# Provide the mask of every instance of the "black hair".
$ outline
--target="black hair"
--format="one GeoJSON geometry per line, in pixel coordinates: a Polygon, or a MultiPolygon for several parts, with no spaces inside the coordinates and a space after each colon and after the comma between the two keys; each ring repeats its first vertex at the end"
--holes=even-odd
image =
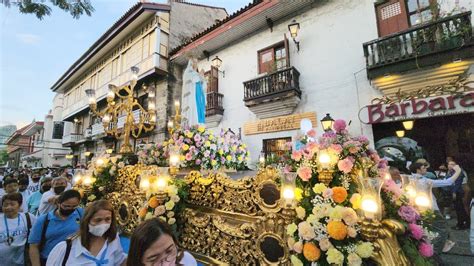
{"type": "Polygon", "coordinates": [[[14,193],[9,193],[4,195],[2,198],[2,205],[7,200],[14,201],[18,202],[20,206],[21,206],[23,202],[23,198],[21,194],[22,193],[16,192],[12,192],[14,193]]]}
{"type": "Polygon", "coordinates": [[[410,171],[413,175],[413,173],[417,173],[417,171],[419,168],[420,170],[423,165],[424,167],[424,164],[416,162],[414,163],[412,163],[409,168],[410,168],[410,171]]]}
{"type": "Polygon", "coordinates": [[[79,192],[76,190],[66,190],[59,195],[58,199],[58,203],[62,203],[67,200],[72,198],[76,198],[80,201],[81,200],[81,196],[79,192]]]}
{"type": "Polygon", "coordinates": [[[29,180],[28,177],[24,178],[26,177],[22,177],[18,180],[18,184],[21,185],[27,185],[29,184],[29,180]]]}

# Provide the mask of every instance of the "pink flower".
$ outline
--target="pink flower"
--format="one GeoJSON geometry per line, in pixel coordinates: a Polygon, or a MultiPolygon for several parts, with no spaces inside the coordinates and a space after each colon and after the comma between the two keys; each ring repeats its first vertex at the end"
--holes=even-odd
{"type": "Polygon", "coordinates": [[[293,151],[292,154],[291,158],[296,161],[300,161],[302,157],[302,153],[299,151],[293,151]]]}
{"type": "Polygon", "coordinates": [[[402,192],[401,188],[397,185],[393,179],[387,179],[389,180],[385,180],[384,183],[383,187],[387,192],[391,192],[396,200],[397,199],[401,196],[402,192]]]}
{"type": "Polygon", "coordinates": [[[297,171],[298,176],[304,181],[308,181],[311,177],[312,175],[312,171],[309,167],[303,166],[304,167],[300,167],[297,171]]]}
{"type": "Polygon", "coordinates": [[[423,236],[423,231],[422,227],[416,224],[412,223],[411,222],[408,226],[408,228],[410,232],[412,237],[417,240],[421,240],[423,236]]]}
{"type": "Polygon", "coordinates": [[[188,162],[189,161],[192,159],[192,154],[191,153],[187,153],[185,156],[185,158],[188,162]]]}
{"type": "Polygon", "coordinates": [[[316,130],[314,129],[312,129],[308,131],[307,134],[309,137],[315,138],[316,136],[316,130]]]}
{"type": "Polygon", "coordinates": [[[347,174],[348,173],[352,170],[353,166],[353,162],[350,157],[348,157],[344,159],[339,161],[338,164],[338,169],[343,172],[347,174]]]}
{"type": "Polygon", "coordinates": [[[341,119],[337,119],[337,121],[336,119],[333,125],[334,130],[339,133],[343,130],[345,130],[346,126],[346,122],[345,121],[341,119]]]}
{"type": "Polygon", "coordinates": [[[424,242],[423,242],[419,245],[418,249],[420,253],[423,257],[429,257],[433,256],[433,246],[431,244],[424,242]]]}
{"type": "Polygon", "coordinates": [[[330,144],[330,149],[334,150],[337,154],[340,154],[341,153],[343,149],[341,145],[337,144],[332,144],[331,146],[330,144]]]}
{"type": "Polygon", "coordinates": [[[327,188],[323,193],[323,197],[325,198],[329,198],[332,197],[333,193],[333,190],[331,188],[327,188]]]}
{"type": "Polygon", "coordinates": [[[402,205],[398,211],[399,216],[404,220],[410,223],[415,223],[420,217],[417,211],[411,206],[404,205],[403,207],[402,205]]]}

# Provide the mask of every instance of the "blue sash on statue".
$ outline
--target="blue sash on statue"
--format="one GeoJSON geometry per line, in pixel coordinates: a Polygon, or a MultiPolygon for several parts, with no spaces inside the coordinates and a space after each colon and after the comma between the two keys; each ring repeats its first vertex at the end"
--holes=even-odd
{"type": "Polygon", "coordinates": [[[205,107],[206,109],[205,103],[206,101],[204,92],[202,86],[202,82],[200,81],[198,82],[196,82],[196,105],[198,117],[198,123],[201,124],[205,124],[205,107]]]}

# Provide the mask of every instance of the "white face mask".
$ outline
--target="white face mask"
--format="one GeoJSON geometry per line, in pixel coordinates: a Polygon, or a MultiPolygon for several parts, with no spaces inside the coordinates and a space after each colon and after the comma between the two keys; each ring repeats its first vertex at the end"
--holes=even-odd
{"type": "Polygon", "coordinates": [[[98,237],[102,237],[105,232],[110,228],[111,224],[105,224],[93,225],[89,224],[89,232],[93,235],[98,237]]]}

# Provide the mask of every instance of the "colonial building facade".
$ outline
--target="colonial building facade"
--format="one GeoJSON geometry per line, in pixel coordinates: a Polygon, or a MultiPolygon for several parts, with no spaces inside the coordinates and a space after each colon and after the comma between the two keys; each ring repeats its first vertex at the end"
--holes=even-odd
{"type": "MultiPolygon", "coordinates": [[[[386,119],[375,122],[368,119],[368,107],[378,100],[395,95],[400,91],[408,93],[431,86],[447,85],[463,77],[472,78],[472,59],[474,55],[472,33],[471,1],[413,1],[409,0],[373,1],[277,1],[264,0],[256,1],[225,20],[218,22],[171,52],[171,59],[176,73],[185,68],[190,58],[197,60],[198,70],[206,71],[207,85],[207,126],[214,129],[229,128],[242,132],[242,138],[248,145],[255,163],[262,152],[267,156],[280,153],[288,147],[284,144],[299,134],[299,120],[308,117],[321,135],[319,121],[329,113],[331,117],[346,119],[350,124],[350,131],[355,134],[363,134],[376,142],[388,135],[395,136],[395,130],[387,129],[390,125],[386,123],[380,124],[380,130],[375,124],[399,119],[404,120],[413,118],[408,116],[386,119]]],[[[425,149],[422,153],[406,157],[405,162],[418,157],[436,158],[434,150],[425,149]]],[[[473,113],[471,96],[466,96],[465,101],[456,105],[464,108],[462,112],[473,113]]],[[[450,154],[452,147],[444,147],[443,156],[450,154]]],[[[473,137],[470,142],[462,144],[470,151],[473,137]]],[[[459,134],[467,135],[472,125],[459,134]]],[[[405,141],[404,137],[393,137],[397,141],[405,141]]],[[[428,110],[420,118],[429,116],[428,110]]],[[[179,92],[181,88],[177,84],[175,91],[179,92]]],[[[402,126],[400,121],[394,128],[402,126]]],[[[391,154],[384,154],[390,159],[391,154]]]]}
{"type": "Polygon", "coordinates": [[[29,167],[41,167],[41,160],[43,157],[43,150],[41,147],[43,143],[43,122],[39,122],[33,121],[33,122],[17,130],[6,140],[8,156],[9,157],[8,166],[16,168],[28,166],[29,167]]]}
{"type": "MultiPolygon", "coordinates": [[[[138,67],[138,83],[134,91],[135,96],[144,108],[148,109],[148,93],[153,92],[156,96],[156,105],[157,119],[156,128],[150,133],[142,134],[141,139],[133,140],[135,145],[144,142],[159,141],[164,139],[166,132],[166,124],[172,109],[168,107],[168,102],[173,101],[168,89],[169,50],[173,48],[218,20],[225,18],[227,14],[224,9],[188,3],[184,1],[171,1],[167,4],[147,3],[138,3],[132,7],[83,54],[50,89],[64,98],[62,114],[64,125],[63,146],[72,148],[73,154],[73,164],[84,163],[92,156],[110,149],[118,151],[122,143],[115,138],[105,134],[103,124],[100,118],[90,113],[89,104],[85,91],[89,89],[96,91],[98,111],[105,109],[109,83],[120,87],[129,84],[132,77],[131,67],[138,67]]],[[[123,118],[119,118],[119,127],[123,127],[123,118]]],[[[137,118],[140,114],[140,109],[133,112],[137,118]]]]}

